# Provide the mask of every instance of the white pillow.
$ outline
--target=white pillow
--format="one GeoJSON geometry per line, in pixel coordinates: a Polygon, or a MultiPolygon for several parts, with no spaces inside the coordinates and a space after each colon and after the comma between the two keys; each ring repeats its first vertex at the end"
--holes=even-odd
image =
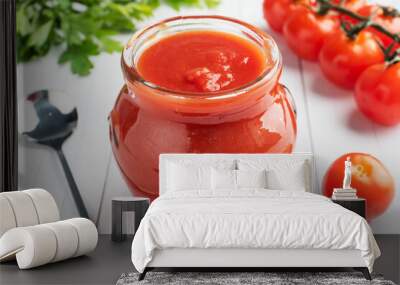
{"type": "Polygon", "coordinates": [[[236,170],[224,169],[218,169],[212,168],[212,189],[215,190],[222,190],[220,189],[226,190],[228,189],[232,191],[232,190],[236,190],[237,186],[236,185],[236,170]]]}
{"type": "Polygon", "coordinates": [[[236,169],[236,160],[220,159],[214,159],[214,157],[210,155],[198,156],[195,155],[192,159],[188,157],[182,158],[175,158],[172,160],[168,160],[166,161],[166,165],[168,168],[170,164],[174,164],[181,165],[185,167],[208,167],[218,169],[236,169]]]}
{"type": "Polygon", "coordinates": [[[264,169],[262,170],[236,170],[237,182],[237,187],[240,188],[267,188],[267,178],[266,173],[268,172],[264,169]]]}
{"type": "Polygon", "coordinates": [[[267,171],[267,182],[268,180],[267,186],[269,189],[278,190],[302,191],[306,191],[305,187],[306,183],[304,169],[302,168],[295,168],[297,169],[292,169],[288,172],[275,170],[271,170],[267,171]]]}
{"type": "Polygon", "coordinates": [[[167,187],[168,191],[181,191],[197,189],[211,189],[211,167],[205,167],[191,166],[172,163],[169,163],[167,173],[167,187]]]}
{"type": "Polygon", "coordinates": [[[238,168],[241,170],[256,170],[267,169],[267,189],[279,190],[302,191],[309,191],[311,182],[308,178],[310,169],[308,160],[273,158],[275,159],[269,158],[268,159],[262,158],[258,158],[254,159],[242,159],[238,160],[238,168]]]}

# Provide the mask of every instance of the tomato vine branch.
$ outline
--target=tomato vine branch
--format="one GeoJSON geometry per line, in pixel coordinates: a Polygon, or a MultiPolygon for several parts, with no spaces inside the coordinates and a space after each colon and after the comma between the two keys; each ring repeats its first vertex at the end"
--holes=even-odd
{"type": "MultiPolygon", "coordinates": [[[[331,3],[331,0],[315,0],[319,5],[319,9],[325,13],[329,11],[329,10],[333,10],[343,15],[345,15],[351,18],[362,22],[361,26],[367,27],[371,27],[380,32],[386,35],[395,41],[400,43],[400,35],[391,32],[387,29],[381,25],[371,20],[371,18],[360,15],[340,5],[335,4],[331,3]]],[[[398,16],[398,11],[393,8],[384,7],[384,12],[391,13],[391,15],[398,16]]]]}

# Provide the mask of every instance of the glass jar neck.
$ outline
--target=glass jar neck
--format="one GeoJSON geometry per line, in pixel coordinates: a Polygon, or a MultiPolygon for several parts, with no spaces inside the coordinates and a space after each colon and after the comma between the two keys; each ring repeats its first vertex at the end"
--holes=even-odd
{"type": "Polygon", "coordinates": [[[273,90],[277,84],[282,70],[281,61],[281,55],[278,48],[272,38],[253,26],[237,20],[219,16],[187,16],[168,19],[138,32],[133,36],[126,46],[122,54],[122,68],[126,84],[129,90],[131,99],[142,108],[152,111],[160,111],[164,114],[180,119],[189,117],[198,118],[226,115],[232,115],[252,107],[273,90]],[[195,30],[207,30],[220,31],[237,35],[255,44],[265,54],[266,68],[257,79],[235,89],[225,91],[204,93],[187,93],[163,88],[141,77],[137,69],[138,59],[145,49],[164,37],[181,32],[195,30]]]}

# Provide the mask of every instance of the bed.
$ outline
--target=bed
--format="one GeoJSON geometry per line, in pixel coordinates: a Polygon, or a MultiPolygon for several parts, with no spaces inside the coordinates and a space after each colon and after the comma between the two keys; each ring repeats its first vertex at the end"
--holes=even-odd
{"type": "Polygon", "coordinates": [[[202,268],[227,267],[241,270],[245,268],[298,267],[349,267],[361,270],[366,278],[370,280],[374,260],[381,255],[368,223],[360,216],[332,202],[327,198],[317,194],[314,176],[314,163],[312,154],[164,154],[160,156],[160,197],[154,200],[136,232],[132,245],[132,261],[136,269],[141,273],[138,279],[143,279],[147,271],[156,268],[178,268],[189,267],[202,268]]]}

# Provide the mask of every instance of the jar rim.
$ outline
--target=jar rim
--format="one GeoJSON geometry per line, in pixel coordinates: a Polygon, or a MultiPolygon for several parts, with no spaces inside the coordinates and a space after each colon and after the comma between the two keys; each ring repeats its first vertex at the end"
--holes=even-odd
{"type": "Polygon", "coordinates": [[[126,78],[133,80],[151,89],[162,93],[166,95],[183,98],[214,99],[232,97],[245,93],[254,88],[263,82],[267,82],[274,78],[280,72],[282,65],[282,56],[276,43],[272,37],[260,29],[248,23],[234,18],[217,15],[192,15],[188,16],[178,16],[165,19],[154,24],[139,30],[135,33],[132,36],[122,51],[121,62],[123,72],[126,78]],[[143,78],[135,66],[133,58],[135,52],[134,49],[139,39],[149,31],[166,25],[175,22],[180,22],[188,20],[197,20],[200,19],[221,20],[227,23],[235,24],[245,28],[254,33],[265,42],[269,42],[270,46],[270,53],[273,60],[273,64],[272,68],[267,68],[256,78],[249,82],[235,88],[219,91],[203,93],[205,92],[190,92],[171,89],[156,84],[143,78]],[[132,65],[128,65],[130,61],[132,65]]]}

